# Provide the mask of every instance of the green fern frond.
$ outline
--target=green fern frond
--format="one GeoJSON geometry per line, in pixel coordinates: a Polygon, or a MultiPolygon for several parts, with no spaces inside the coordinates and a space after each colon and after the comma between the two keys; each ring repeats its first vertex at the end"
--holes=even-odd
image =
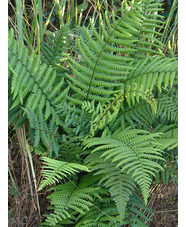
{"type": "Polygon", "coordinates": [[[85,166],[79,164],[73,163],[69,163],[52,159],[51,158],[43,157],[40,159],[46,164],[43,166],[42,175],[44,178],[41,183],[39,188],[38,191],[42,190],[45,186],[53,184],[57,182],[63,178],[74,174],[79,172],[80,171],[85,171],[89,172],[89,169],[85,166]]]}
{"type": "MultiPolygon", "coordinates": [[[[68,79],[74,84],[69,86],[76,93],[81,96],[81,100],[92,100],[101,101],[103,95],[109,97],[115,92],[122,88],[126,93],[128,85],[132,91],[134,84],[137,84],[137,88],[144,92],[148,90],[151,92],[156,85],[160,91],[163,83],[166,89],[168,85],[172,86],[177,76],[177,60],[174,58],[166,58],[164,54],[162,53],[164,46],[158,38],[162,35],[153,28],[160,29],[163,23],[159,20],[159,16],[156,12],[161,11],[161,5],[153,0],[151,1],[137,2],[127,7],[122,4],[121,9],[121,14],[119,17],[113,10],[111,18],[107,13],[102,17],[100,14],[99,20],[100,32],[98,32],[94,26],[92,21],[90,21],[90,31],[84,27],[83,29],[84,35],[79,37],[78,42],[78,47],[83,60],[76,62],[68,55],[69,65],[74,75],[74,77],[67,75],[68,79]],[[123,82],[124,86],[120,86],[123,82]],[[101,100],[97,100],[99,96],[101,100]]],[[[128,104],[132,103],[135,104],[135,100],[139,101],[140,93],[134,92],[127,99],[128,104]]]]}
{"type": "Polygon", "coordinates": [[[63,26],[57,31],[51,35],[48,35],[46,41],[43,41],[41,47],[41,57],[42,61],[48,65],[55,66],[63,56],[64,52],[67,50],[67,46],[69,37],[68,32],[70,24],[70,23],[71,22],[67,23],[63,26]]]}
{"type": "MultiPolygon", "coordinates": [[[[167,88],[169,84],[172,88],[174,82],[177,78],[178,72],[178,68],[177,60],[173,59],[166,58],[164,59],[160,59],[159,57],[155,57],[151,59],[147,58],[138,62],[136,66],[137,69],[132,70],[130,74],[126,77],[129,77],[124,81],[125,87],[129,86],[131,91],[136,83],[138,87],[140,87],[141,92],[144,92],[148,90],[151,92],[156,85],[160,91],[161,92],[163,84],[163,80],[164,82],[164,87],[167,88]]],[[[129,96],[127,100],[130,106],[131,101],[135,104],[135,96],[137,102],[139,99],[140,93],[136,93],[134,98],[134,95],[129,93],[128,96],[129,96]]]]}
{"type": "Polygon", "coordinates": [[[164,117],[168,120],[173,121],[177,121],[178,117],[178,92],[174,93],[168,94],[164,97],[161,97],[157,102],[157,115],[163,114],[162,115],[162,117],[164,117]]]}
{"type": "Polygon", "coordinates": [[[174,128],[164,133],[162,137],[157,139],[157,140],[161,145],[160,144],[160,149],[162,149],[162,150],[166,148],[169,150],[171,150],[177,147],[178,145],[178,130],[176,127],[174,130],[174,128]]]}
{"type": "Polygon", "coordinates": [[[143,101],[138,104],[135,105],[131,105],[130,109],[129,107],[125,108],[124,111],[121,112],[121,116],[123,116],[122,120],[126,121],[132,126],[135,128],[137,123],[141,124],[139,125],[145,125],[143,126],[149,127],[153,124],[155,116],[155,114],[150,104],[144,101],[143,101]]]}
{"type": "Polygon", "coordinates": [[[145,206],[144,202],[140,196],[136,193],[137,192],[140,190],[137,188],[136,192],[133,192],[131,196],[131,198],[128,204],[125,216],[126,220],[128,219],[128,224],[132,226],[140,226],[147,227],[147,224],[146,226],[145,222],[149,221],[153,221],[151,219],[146,216],[152,215],[150,216],[154,215],[153,210],[149,208],[146,206],[145,206]]]}
{"type": "Polygon", "coordinates": [[[12,28],[9,33],[9,76],[11,83],[11,90],[13,97],[14,102],[10,109],[12,109],[24,103],[24,105],[34,110],[35,110],[39,105],[41,109],[46,110],[45,117],[48,118],[54,110],[55,113],[55,106],[61,103],[63,95],[64,90],[61,94],[58,93],[62,87],[64,83],[64,78],[61,78],[61,81],[57,87],[54,84],[56,77],[56,71],[52,67],[48,67],[44,64],[41,63],[40,57],[35,54],[34,51],[28,56],[28,50],[23,43],[18,43],[14,38],[14,33],[12,28]]]}
{"type": "MultiPolygon", "coordinates": [[[[85,226],[109,226],[120,227],[121,225],[115,204],[108,196],[102,195],[102,197],[101,201],[99,200],[95,200],[94,203],[95,206],[92,206],[90,211],[86,212],[86,214],[84,215],[79,215],[77,219],[77,223],[75,226],[77,227],[82,226],[86,227],[85,226]]],[[[122,223],[125,224],[124,220],[122,223]]]]}
{"type": "Polygon", "coordinates": [[[57,136],[53,136],[57,128],[56,122],[55,115],[50,119],[49,123],[45,120],[41,108],[39,108],[38,113],[38,115],[36,115],[36,113],[31,108],[27,107],[28,108],[22,108],[25,112],[28,118],[30,126],[30,130],[33,130],[34,134],[34,143],[33,145],[36,149],[41,141],[42,141],[44,145],[48,150],[49,148],[49,156],[53,156],[52,155],[53,150],[56,156],[57,155],[59,150],[59,143],[58,138],[57,136]]]}
{"type": "MultiPolygon", "coordinates": [[[[90,132],[91,136],[93,136],[95,131],[98,129],[96,128],[102,129],[107,124],[109,124],[109,127],[112,127],[115,121],[120,110],[120,108],[124,108],[123,105],[124,98],[126,98],[130,105],[130,101],[129,94],[132,93],[134,97],[135,95],[136,97],[136,93],[140,93],[142,98],[146,100],[146,102],[150,104],[150,106],[153,108],[155,115],[157,110],[156,101],[152,93],[147,90],[146,92],[140,92],[142,91],[135,89],[138,87],[136,86],[132,89],[134,90],[130,90],[130,86],[128,85],[129,88],[125,94],[121,89],[119,97],[117,94],[114,95],[113,102],[107,101],[109,105],[104,105],[102,109],[99,111],[94,112],[94,103],[90,104],[90,102],[83,101],[83,105],[84,109],[86,106],[87,112],[89,109],[89,113],[92,112],[92,116],[90,132]]],[[[130,121],[130,117],[128,117],[128,112],[125,117],[129,119],[127,120],[130,121]]],[[[136,118],[139,120],[140,122],[140,118],[136,118]]],[[[135,118],[135,115],[132,116],[135,118]]],[[[153,114],[152,112],[151,115],[153,114]]]]}
{"type": "Polygon", "coordinates": [[[116,227],[126,226],[126,225],[130,224],[134,226],[142,226],[147,227],[147,225],[145,225],[144,221],[140,220],[142,219],[148,221],[152,220],[148,218],[144,215],[144,213],[149,214],[153,214],[151,209],[148,208],[144,206],[144,202],[136,193],[132,193],[131,199],[127,208],[127,212],[125,213],[125,217],[122,221],[122,224],[120,221],[119,216],[117,213],[117,207],[116,209],[115,204],[111,199],[111,198],[103,196],[101,201],[95,201],[95,207],[94,207],[84,215],[79,215],[77,223],[75,226],[77,227],[82,226],[86,227],[89,226],[93,226],[116,227]],[[132,208],[135,207],[134,209],[132,208]]]}
{"type": "Polygon", "coordinates": [[[8,83],[9,81],[8,86],[8,111],[9,109],[8,114],[8,125],[10,125],[14,122],[17,122],[19,118],[21,115],[21,110],[20,106],[16,106],[14,109],[10,110],[10,109],[13,104],[13,95],[11,93],[11,82],[9,79],[8,83]]]}
{"type": "Polygon", "coordinates": [[[158,186],[161,180],[162,180],[165,185],[168,185],[170,181],[170,179],[172,180],[174,184],[177,183],[178,183],[178,147],[176,148],[169,150],[167,149],[164,154],[164,157],[166,161],[161,161],[159,162],[162,167],[163,167],[164,171],[159,171],[156,176],[157,177],[155,179],[158,186]]]}
{"type": "Polygon", "coordinates": [[[44,222],[47,222],[49,226],[53,226],[60,221],[71,218],[73,212],[79,213],[84,215],[86,213],[85,212],[89,211],[91,206],[92,206],[93,196],[99,189],[98,187],[84,187],[84,183],[80,181],[80,182],[77,187],[73,182],[70,181],[64,184],[60,184],[50,189],[55,191],[50,195],[47,198],[51,200],[51,204],[55,206],[54,214],[52,213],[48,215],[46,221],[44,222]]]}
{"type": "Polygon", "coordinates": [[[157,147],[158,144],[154,138],[159,137],[159,134],[151,134],[148,132],[143,130],[131,129],[129,128],[115,135],[110,138],[91,138],[84,141],[85,149],[90,147],[97,146],[92,152],[102,151],[100,158],[104,156],[105,160],[111,159],[111,162],[117,164],[116,167],[120,167],[122,173],[125,169],[127,172],[127,174],[132,174],[132,177],[141,188],[145,203],[147,203],[148,193],[151,182],[151,178],[150,175],[155,175],[157,169],[162,169],[162,167],[153,160],[161,159],[161,151],[157,147]]]}
{"type": "Polygon", "coordinates": [[[120,222],[122,222],[125,213],[125,209],[130,198],[130,196],[135,187],[135,185],[132,178],[124,172],[120,172],[122,171],[120,169],[115,167],[115,165],[107,162],[104,162],[99,164],[92,168],[92,171],[96,171],[95,175],[102,174],[104,174],[99,182],[99,183],[104,182],[103,186],[107,188],[109,188],[109,192],[111,195],[116,204],[120,218],[120,222]]]}

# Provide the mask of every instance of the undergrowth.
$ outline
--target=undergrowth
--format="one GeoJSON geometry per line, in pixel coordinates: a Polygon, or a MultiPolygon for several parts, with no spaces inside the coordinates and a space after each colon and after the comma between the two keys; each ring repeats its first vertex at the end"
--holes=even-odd
{"type": "Polygon", "coordinates": [[[49,211],[41,225],[42,226],[147,226],[154,211],[147,205],[151,186],[154,181],[168,183],[171,178],[176,184],[177,180],[177,149],[178,107],[177,96],[178,66],[174,40],[167,36],[167,28],[171,25],[162,17],[163,4],[157,0],[129,1],[124,0],[118,7],[102,3],[96,5],[99,13],[93,16],[85,27],[81,20],[83,11],[87,9],[85,1],[78,8],[72,0],[69,10],[65,12],[63,1],[54,1],[59,21],[59,28],[52,32],[47,30],[54,8],[50,13],[47,20],[43,22],[42,1],[34,1],[32,28],[36,29],[34,34],[33,29],[28,29],[22,17],[28,18],[28,13],[23,6],[16,1],[18,37],[15,29],[10,28],[8,49],[9,53],[8,75],[9,81],[9,125],[14,124],[14,128],[20,133],[20,146],[24,154],[32,199],[37,201],[35,208],[40,213],[39,196],[46,186],[48,190],[49,211]],[[34,154],[40,155],[43,165],[39,179],[34,174],[34,169],[31,160],[34,154]],[[32,173],[34,187],[31,186],[30,169],[32,173]],[[34,35],[36,41],[33,49],[33,39],[34,35]]]}

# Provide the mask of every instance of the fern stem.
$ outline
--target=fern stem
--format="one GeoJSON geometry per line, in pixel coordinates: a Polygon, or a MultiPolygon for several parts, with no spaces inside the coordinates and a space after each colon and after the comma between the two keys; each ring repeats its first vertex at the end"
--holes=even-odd
{"type": "Polygon", "coordinates": [[[46,158],[47,157],[50,147],[56,133],[58,129],[58,127],[57,127],[50,141],[50,143],[47,150],[46,154],[46,158]]]}

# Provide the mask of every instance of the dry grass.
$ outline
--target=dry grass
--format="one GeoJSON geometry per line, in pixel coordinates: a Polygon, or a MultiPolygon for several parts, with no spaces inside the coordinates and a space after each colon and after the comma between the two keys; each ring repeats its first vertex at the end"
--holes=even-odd
{"type": "Polygon", "coordinates": [[[8,181],[9,193],[8,203],[9,217],[8,226],[13,227],[30,226],[28,227],[35,226],[39,226],[39,224],[43,219],[42,214],[46,213],[48,205],[48,200],[46,200],[46,189],[39,194],[37,192],[35,185],[38,181],[40,177],[41,164],[38,155],[31,154],[32,161],[31,162],[27,154],[23,151],[24,148],[21,143],[20,139],[26,139],[24,138],[20,138],[16,130],[11,139],[11,144],[9,144],[9,154],[8,159],[9,177],[8,181]]]}
{"type": "Polygon", "coordinates": [[[149,223],[148,224],[149,227],[177,227],[178,225],[178,185],[176,184],[177,185],[174,184],[170,181],[168,185],[166,186],[161,183],[158,187],[154,186],[154,188],[152,188],[152,192],[150,198],[149,207],[153,207],[152,208],[155,214],[155,216],[150,217],[153,221],[149,223]]]}

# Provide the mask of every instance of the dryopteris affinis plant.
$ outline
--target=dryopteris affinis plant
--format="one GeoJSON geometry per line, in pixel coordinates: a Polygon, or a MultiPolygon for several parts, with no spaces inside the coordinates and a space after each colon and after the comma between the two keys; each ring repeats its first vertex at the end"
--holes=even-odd
{"type": "Polygon", "coordinates": [[[90,20],[90,28],[75,28],[79,35],[71,37],[72,31],[68,24],[60,28],[57,35],[48,37],[41,45],[41,57],[33,52],[29,53],[24,43],[15,41],[13,29],[9,31],[9,124],[16,121],[16,127],[29,121],[30,139],[34,149],[44,157],[49,149],[48,157],[44,158],[43,177],[39,190],[47,185],[58,184],[48,190],[52,191],[48,198],[51,202],[53,212],[47,216],[43,226],[66,226],[70,224],[74,226],[145,226],[148,220],[148,212],[152,212],[147,206],[150,185],[157,176],[161,177],[165,167],[165,158],[169,151],[177,149],[177,72],[177,61],[176,57],[167,56],[163,51],[165,45],[159,40],[163,33],[157,32],[164,26],[163,17],[157,13],[161,10],[161,4],[154,0],[145,0],[141,1],[123,1],[118,11],[107,12],[99,16],[99,31],[90,20]],[[69,47],[73,47],[78,60],[67,54],[69,47]],[[65,69],[61,63],[66,59],[69,68],[65,69]],[[141,193],[144,201],[139,197],[141,193]]]}

